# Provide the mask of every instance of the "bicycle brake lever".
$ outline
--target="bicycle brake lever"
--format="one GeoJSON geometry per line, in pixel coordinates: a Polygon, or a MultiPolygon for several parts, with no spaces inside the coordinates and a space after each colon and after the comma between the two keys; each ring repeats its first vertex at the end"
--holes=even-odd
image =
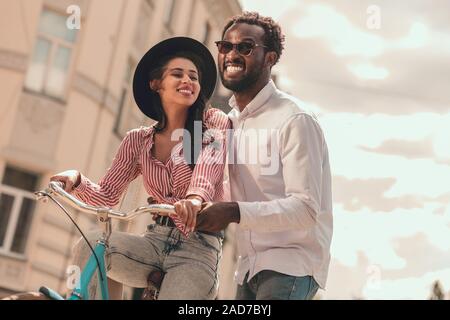
{"type": "Polygon", "coordinates": [[[36,191],[35,193],[34,191],[36,201],[42,201],[43,203],[47,203],[48,201],[48,193],[45,191],[36,191]]]}

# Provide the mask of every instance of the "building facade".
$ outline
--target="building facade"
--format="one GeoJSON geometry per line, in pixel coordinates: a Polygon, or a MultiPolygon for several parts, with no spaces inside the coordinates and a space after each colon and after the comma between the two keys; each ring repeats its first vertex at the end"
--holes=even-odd
{"type": "MultiPolygon", "coordinates": [[[[66,271],[70,262],[71,248],[80,235],[75,228],[55,205],[34,202],[33,191],[44,188],[53,174],[69,169],[78,169],[93,180],[98,181],[109,166],[122,138],[128,130],[151,123],[135,106],[130,85],[134,69],[140,58],[152,45],[165,38],[180,35],[193,37],[207,45],[215,55],[214,41],[219,39],[226,19],[242,11],[238,0],[37,0],[33,1],[0,1],[0,56],[0,296],[16,292],[36,290],[43,284],[61,292],[66,290],[66,271]]],[[[233,299],[235,288],[232,278],[236,259],[231,227],[227,233],[220,270],[220,284],[219,299],[233,299]]],[[[142,187],[142,181],[138,178],[130,185],[117,209],[128,210],[146,203],[147,196],[142,187]]],[[[114,225],[117,229],[140,233],[150,221],[150,217],[142,217],[127,225],[114,225]]],[[[226,110],[227,106],[223,103],[230,94],[219,82],[211,105],[226,110]]],[[[70,210],[78,225],[85,231],[96,226],[92,218],[70,210]]],[[[125,299],[133,296],[133,289],[127,289],[125,299]]]]}

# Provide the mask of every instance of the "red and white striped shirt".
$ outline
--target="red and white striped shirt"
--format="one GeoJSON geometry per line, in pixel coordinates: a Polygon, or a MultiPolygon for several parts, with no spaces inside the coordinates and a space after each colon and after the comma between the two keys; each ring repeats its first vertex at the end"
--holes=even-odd
{"type": "MultiPolygon", "coordinates": [[[[202,143],[202,149],[193,171],[184,159],[182,143],[177,144],[172,151],[171,156],[165,164],[153,157],[151,151],[154,141],[154,126],[148,127],[142,127],[129,131],[123,140],[113,161],[111,166],[101,180],[96,185],[81,173],[81,183],[72,191],[75,196],[86,203],[97,206],[114,207],[119,201],[121,196],[131,182],[142,173],[145,191],[159,203],[172,204],[191,195],[201,196],[205,201],[221,201],[224,195],[223,180],[226,153],[225,130],[231,128],[231,124],[226,114],[217,109],[211,108],[204,113],[204,123],[210,134],[205,134],[202,143]]],[[[177,217],[172,217],[178,228],[184,233],[184,226],[177,217]]]]}

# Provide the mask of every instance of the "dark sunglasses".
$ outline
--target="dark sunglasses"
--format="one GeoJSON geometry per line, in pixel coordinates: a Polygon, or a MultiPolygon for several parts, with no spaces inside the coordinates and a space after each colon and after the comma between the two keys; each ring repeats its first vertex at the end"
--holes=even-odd
{"type": "Polygon", "coordinates": [[[267,46],[256,44],[252,42],[246,41],[234,44],[228,41],[227,41],[221,40],[223,41],[217,41],[215,42],[218,48],[219,53],[223,54],[227,54],[234,49],[241,55],[246,56],[248,56],[252,54],[254,48],[259,47],[267,48],[267,46]]]}

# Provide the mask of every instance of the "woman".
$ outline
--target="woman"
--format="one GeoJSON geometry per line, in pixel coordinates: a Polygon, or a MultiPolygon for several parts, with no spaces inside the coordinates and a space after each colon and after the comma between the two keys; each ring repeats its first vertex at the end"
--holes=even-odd
{"type": "MultiPolygon", "coordinates": [[[[159,294],[159,299],[214,299],[217,293],[218,285],[217,269],[222,249],[222,234],[192,232],[203,202],[223,200],[223,176],[225,157],[224,131],[230,126],[227,116],[217,109],[205,109],[206,102],[213,93],[217,76],[215,63],[210,51],[199,42],[191,38],[177,37],[160,42],[147,52],[137,66],[133,81],[133,90],[135,101],[143,113],[157,121],[155,125],[132,130],[124,138],[110,168],[97,185],[76,170],[70,170],[53,176],[50,180],[64,182],[66,190],[88,204],[112,207],[117,204],[122,194],[131,181],[142,173],[145,190],[158,203],[174,204],[177,217],[158,217],[155,224],[149,225],[145,234],[141,236],[114,231],[110,238],[110,246],[107,252],[111,262],[108,268],[108,279],[111,288],[115,288],[111,298],[121,298],[121,283],[133,287],[146,287],[148,274],[155,269],[163,271],[165,275],[159,294]],[[195,141],[196,136],[201,137],[201,141],[195,141]],[[200,129],[200,134],[194,129],[200,129]]],[[[75,264],[82,267],[90,253],[87,245],[81,238],[75,247],[75,264]]],[[[91,280],[90,295],[96,294],[96,282],[91,280]]],[[[94,242],[100,232],[94,232],[87,237],[94,242]]]]}

